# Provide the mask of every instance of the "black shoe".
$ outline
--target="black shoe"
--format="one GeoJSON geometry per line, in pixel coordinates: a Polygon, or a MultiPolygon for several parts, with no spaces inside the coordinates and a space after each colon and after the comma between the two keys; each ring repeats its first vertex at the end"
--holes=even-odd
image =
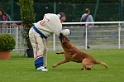
{"type": "Polygon", "coordinates": [[[90,49],[90,46],[87,46],[87,49],[90,49]]]}

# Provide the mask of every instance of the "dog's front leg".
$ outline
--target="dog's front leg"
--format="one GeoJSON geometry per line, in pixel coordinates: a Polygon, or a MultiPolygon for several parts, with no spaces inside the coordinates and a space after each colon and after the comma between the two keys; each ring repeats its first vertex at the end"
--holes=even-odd
{"type": "Polygon", "coordinates": [[[56,54],[64,54],[64,52],[56,52],[56,54]]]}
{"type": "Polygon", "coordinates": [[[64,60],[52,66],[54,68],[58,66],[59,65],[63,64],[70,61],[67,60],[64,60]]]}

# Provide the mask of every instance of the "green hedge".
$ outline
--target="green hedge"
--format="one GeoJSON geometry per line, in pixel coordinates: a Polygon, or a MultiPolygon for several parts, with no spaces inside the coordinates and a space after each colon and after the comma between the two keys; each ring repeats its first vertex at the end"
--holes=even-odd
{"type": "Polygon", "coordinates": [[[14,49],[16,44],[14,37],[12,35],[8,34],[4,33],[6,34],[0,34],[0,51],[10,51],[14,49]]]}

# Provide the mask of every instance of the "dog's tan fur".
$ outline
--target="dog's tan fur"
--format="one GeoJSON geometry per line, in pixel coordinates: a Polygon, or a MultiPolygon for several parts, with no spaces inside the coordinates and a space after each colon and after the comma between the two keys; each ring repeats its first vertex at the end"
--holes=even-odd
{"type": "Polygon", "coordinates": [[[55,68],[56,67],[59,65],[60,65],[67,62],[74,61],[72,62],[82,63],[83,68],[81,69],[85,70],[89,70],[96,64],[100,64],[104,66],[108,69],[108,65],[107,64],[103,62],[99,62],[94,59],[95,58],[90,55],[83,52],[82,52],[74,46],[72,44],[68,39],[67,37],[66,37],[62,34],[60,34],[60,38],[59,36],[61,43],[61,44],[64,50],[64,52],[55,53],[58,54],[64,54],[65,56],[65,60],[62,61],[52,66],[53,67],[55,68]]]}

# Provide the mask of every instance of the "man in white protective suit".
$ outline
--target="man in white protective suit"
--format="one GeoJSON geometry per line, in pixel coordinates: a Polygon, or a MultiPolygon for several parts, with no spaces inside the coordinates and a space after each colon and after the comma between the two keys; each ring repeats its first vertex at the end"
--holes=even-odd
{"type": "Polygon", "coordinates": [[[47,66],[46,68],[47,64],[47,52],[46,41],[48,37],[54,33],[55,33],[58,37],[60,33],[62,33],[66,36],[71,34],[71,31],[68,29],[62,29],[62,21],[63,23],[66,19],[66,15],[62,12],[58,13],[60,14],[55,14],[49,13],[45,14],[43,20],[41,20],[36,23],[34,23],[34,26],[32,26],[29,32],[30,42],[31,42],[34,54],[34,63],[36,70],[47,71],[48,71],[47,66]]]}

